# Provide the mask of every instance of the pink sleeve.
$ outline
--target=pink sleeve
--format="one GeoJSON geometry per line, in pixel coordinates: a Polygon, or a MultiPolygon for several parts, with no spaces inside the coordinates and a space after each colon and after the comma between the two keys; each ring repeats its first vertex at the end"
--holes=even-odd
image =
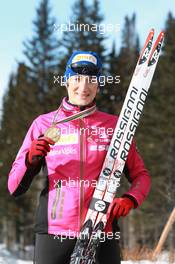
{"type": "Polygon", "coordinates": [[[125,171],[131,184],[130,190],[123,195],[128,195],[134,198],[134,199],[137,203],[136,208],[138,204],[140,206],[147,196],[150,190],[151,181],[149,173],[145,167],[144,163],[138,152],[136,148],[135,143],[132,143],[128,156],[126,163],[126,167],[125,171]]]}
{"type": "Polygon", "coordinates": [[[35,119],[29,129],[25,137],[22,145],[16,157],[14,163],[13,161],[12,167],[9,174],[8,181],[8,189],[11,194],[15,192],[15,191],[18,187],[27,170],[26,163],[25,165],[26,153],[28,152],[31,145],[31,142],[35,139],[41,134],[38,127],[37,120],[38,119],[35,119]]]}

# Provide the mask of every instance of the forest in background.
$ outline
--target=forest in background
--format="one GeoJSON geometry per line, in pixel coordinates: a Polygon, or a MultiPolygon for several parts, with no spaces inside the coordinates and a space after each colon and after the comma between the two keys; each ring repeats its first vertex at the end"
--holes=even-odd
{"type": "MultiPolygon", "coordinates": [[[[131,18],[126,15],[122,32],[122,39],[120,49],[116,50],[116,38],[110,48],[105,43],[107,38],[98,31],[78,31],[64,32],[59,40],[54,25],[57,21],[52,15],[52,9],[48,0],[42,0],[38,6],[33,23],[33,31],[29,39],[24,40],[23,50],[26,60],[18,63],[17,70],[9,76],[8,88],[3,99],[3,110],[0,125],[0,176],[1,180],[0,203],[0,242],[4,242],[10,250],[17,243],[22,247],[33,242],[34,236],[33,231],[36,205],[43,183],[42,172],[35,178],[30,189],[25,195],[16,199],[8,194],[7,183],[9,170],[27,131],[33,119],[41,114],[57,109],[62,99],[66,94],[66,89],[55,81],[54,76],[63,76],[66,63],[73,50],[89,50],[97,52],[103,60],[103,75],[108,76],[120,76],[120,83],[114,84],[107,84],[101,88],[97,103],[98,109],[114,114],[119,114],[130,81],[139,55],[140,43],[136,27],[136,17],[134,13],[131,18]]],[[[138,148],[151,175],[152,181],[151,191],[148,198],[142,206],[120,221],[121,231],[122,229],[121,240],[123,246],[131,248],[145,245],[149,248],[155,246],[163,228],[174,206],[175,194],[175,128],[174,124],[175,98],[174,86],[175,82],[175,18],[172,13],[168,13],[164,26],[165,36],[165,44],[153,80],[141,120],[135,136],[138,148]]],[[[88,6],[85,0],[76,0],[73,5],[71,19],[72,23],[95,25],[103,24],[104,16],[100,11],[100,0],[95,0],[88,6]]],[[[173,227],[166,242],[166,248],[175,248],[175,228],[173,227]]],[[[129,187],[128,183],[123,178],[121,193],[129,187]]]]}

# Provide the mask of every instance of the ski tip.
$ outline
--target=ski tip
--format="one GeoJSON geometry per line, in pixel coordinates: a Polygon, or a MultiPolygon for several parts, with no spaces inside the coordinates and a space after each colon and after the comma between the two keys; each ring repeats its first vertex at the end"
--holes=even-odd
{"type": "Polygon", "coordinates": [[[161,31],[160,34],[162,38],[165,36],[165,32],[163,31],[161,31]]]}
{"type": "Polygon", "coordinates": [[[153,38],[155,31],[153,27],[152,29],[150,29],[148,37],[151,38],[149,37],[153,38]]]}
{"type": "Polygon", "coordinates": [[[155,42],[154,47],[155,47],[160,43],[162,43],[164,38],[164,33],[165,35],[164,31],[161,31],[158,36],[156,41],[155,42]]]}
{"type": "MultiPolygon", "coordinates": [[[[140,54],[140,56],[138,60],[138,65],[140,65],[146,62],[146,61],[148,57],[148,55],[151,49],[154,35],[154,29],[151,29],[148,35],[143,48],[140,54]]],[[[137,75],[137,72],[134,74],[137,75]]]]}
{"type": "Polygon", "coordinates": [[[164,38],[165,33],[162,29],[162,32],[161,30],[158,36],[159,40],[160,38],[164,38]]]}
{"type": "Polygon", "coordinates": [[[148,61],[148,66],[151,66],[157,63],[160,53],[161,49],[164,39],[164,33],[165,32],[161,31],[158,36],[155,42],[150,55],[148,61]]]}
{"type": "Polygon", "coordinates": [[[162,30],[159,34],[158,38],[160,42],[163,42],[165,34],[164,30],[163,32],[162,30]]]}

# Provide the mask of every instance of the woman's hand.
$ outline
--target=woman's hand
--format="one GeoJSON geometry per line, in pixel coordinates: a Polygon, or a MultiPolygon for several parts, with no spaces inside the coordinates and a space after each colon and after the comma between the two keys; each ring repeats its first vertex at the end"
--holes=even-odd
{"type": "Polygon", "coordinates": [[[47,137],[41,136],[39,138],[33,141],[32,142],[31,146],[28,153],[28,160],[29,164],[34,164],[38,162],[41,158],[45,157],[50,150],[50,145],[54,145],[56,143],[51,139],[47,137]]]}
{"type": "Polygon", "coordinates": [[[110,205],[107,212],[107,221],[113,222],[114,218],[118,218],[117,219],[122,216],[126,216],[134,206],[134,202],[130,199],[126,197],[122,197],[124,198],[115,198],[111,204],[110,205]]]}

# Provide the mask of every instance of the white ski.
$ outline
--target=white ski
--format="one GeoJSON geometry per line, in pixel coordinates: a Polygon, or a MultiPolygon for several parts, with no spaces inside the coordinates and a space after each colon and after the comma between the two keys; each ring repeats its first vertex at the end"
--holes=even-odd
{"type": "Polygon", "coordinates": [[[146,40],[145,44],[138,61],[130,84],[128,90],[115,130],[100,174],[96,189],[95,189],[86,217],[85,222],[78,238],[73,252],[71,256],[70,264],[91,264],[95,263],[95,259],[96,249],[100,241],[100,236],[106,224],[106,213],[110,203],[112,202],[116,193],[117,189],[120,185],[121,174],[122,174],[132,141],[135,132],[140,118],[147,95],[159,57],[161,48],[163,42],[164,36],[163,32],[160,33],[152,49],[152,43],[154,34],[154,30],[151,30],[146,40]]]}

